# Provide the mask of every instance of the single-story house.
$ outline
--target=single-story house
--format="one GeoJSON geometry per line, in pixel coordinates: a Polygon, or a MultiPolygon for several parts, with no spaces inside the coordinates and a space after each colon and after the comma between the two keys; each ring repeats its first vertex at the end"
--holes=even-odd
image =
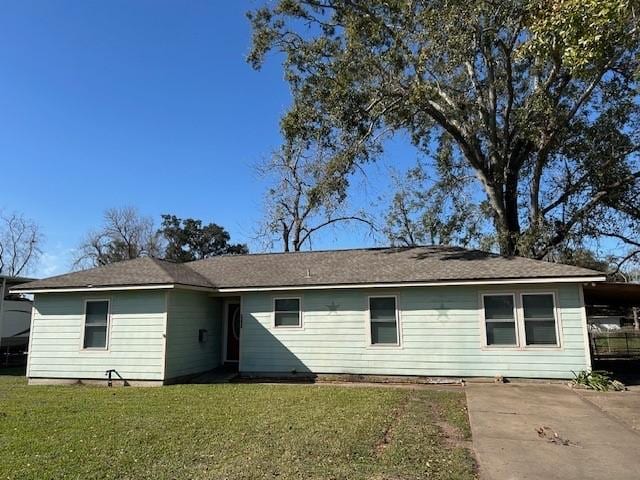
{"type": "Polygon", "coordinates": [[[104,380],[108,370],[131,384],[160,384],[174,382],[225,364],[236,365],[241,375],[283,375],[344,374],[456,377],[487,377],[572,378],[572,372],[591,368],[583,290],[583,285],[606,280],[601,272],[571,266],[450,247],[418,247],[414,248],[384,248],[223,256],[182,264],[150,258],[141,258],[23,284],[11,291],[35,294],[27,371],[30,383],[62,383],[83,380],[104,380]]]}

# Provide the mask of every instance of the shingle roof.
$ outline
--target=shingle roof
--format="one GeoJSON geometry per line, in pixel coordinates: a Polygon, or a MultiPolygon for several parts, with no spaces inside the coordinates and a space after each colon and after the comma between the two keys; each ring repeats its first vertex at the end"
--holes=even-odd
{"type": "Polygon", "coordinates": [[[481,251],[450,247],[415,247],[411,248],[384,248],[223,256],[182,264],[147,258],[142,258],[41,280],[21,285],[14,290],[54,289],[92,286],[97,287],[173,284],[215,288],[251,288],[288,287],[357,284],[433,282],[486,280],[494,280],[603,276],[601,272],[578,267],[518,257],[506,257],[481,251]]]}
{"type": "Polygon", "coordinates": [[[210,282],[199,274],[185,265],[147,257],[115,263],[108,265],[52,277],[19,285],[14,291],[52,288],[97,287],[178,284],[191,286],[210,287],[210,282]]]}
{"type": "Polygon", "coordinates": [[[262,287],[353,284],[430,282],[464,280],[566,277],[602,275],[602,273],[582,268],[519,257],[508,258],[485,252],[452,247],[417,247],[413,248],[398,248],[343,250],[216,257],[190,263],[189,267],[209,279],[217,288],[262,287]]]}

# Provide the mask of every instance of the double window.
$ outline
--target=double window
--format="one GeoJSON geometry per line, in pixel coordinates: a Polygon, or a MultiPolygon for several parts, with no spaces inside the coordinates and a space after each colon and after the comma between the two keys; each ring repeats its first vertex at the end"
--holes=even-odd
{"type": "Polygon", "coordinates": [[[83,341],[83,349],[106,349],[108,345],[108,329],[110,313],[110,305],[108,300],[87,300],[85,304],[84,332],[83,341]]]}
{"type": "Polygon", "coordinates": [[[482,295],[482,309],[484,317],[485,345],[491,347],[552,346],[559,346],[558,322],[555,305],[555,294],[546,292],[536,293],[494,293],[482,295]]]}
{"type": "Polygon", "coordinates": [[[300,328],[302,325],[301,311],[300,298],[274,298],[274,326],[279,327],[300,328]]]}
{"type": "Polygon", "coordinates": [[[400,340],[398,322],[397,300],[395,296],[382,296],[378,297],[369,297],[369,311],[370,341],[371,345],[400,345],[400,340]]]}

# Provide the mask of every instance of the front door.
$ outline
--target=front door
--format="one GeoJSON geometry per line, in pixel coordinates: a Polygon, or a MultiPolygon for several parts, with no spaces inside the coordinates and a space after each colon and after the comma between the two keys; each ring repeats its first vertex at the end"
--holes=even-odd
{"type": "Polygon", "coordinates": [[[240,308],[240,303],[229,303],[227,306],[226,333],[227,331],[226,340],[226,361],[231,362],[238,362],[239,358],[239,345],[241,321],[240,308]]]}

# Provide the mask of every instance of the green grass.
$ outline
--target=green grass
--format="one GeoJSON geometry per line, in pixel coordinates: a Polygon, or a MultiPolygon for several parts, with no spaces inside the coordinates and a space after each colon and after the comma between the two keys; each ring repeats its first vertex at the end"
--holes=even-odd
{"type": "Polygon", "coordinates": [[[382,388],[237,384],[221,385],[187,385],[156,388],[123,388],[27,386],[21,377],[0,377],[0,478],[32,479],[55,478],[90,479],[275,479],[474,479],[474,462],[466,446],[470,437],[464,395],[461,391],[447,391],[382,388]]]}
{"type": "Polygon", "coordinates": [[[627,347],[632,350],[640,350],[640,337],[636,336],[631,336],[627,339],[623,336],[612,336],[608,338],[605,336],[595,337],[595,342],[598,347],[606,351],[608,347],[613,351],[626,351],[627,347]]]}

